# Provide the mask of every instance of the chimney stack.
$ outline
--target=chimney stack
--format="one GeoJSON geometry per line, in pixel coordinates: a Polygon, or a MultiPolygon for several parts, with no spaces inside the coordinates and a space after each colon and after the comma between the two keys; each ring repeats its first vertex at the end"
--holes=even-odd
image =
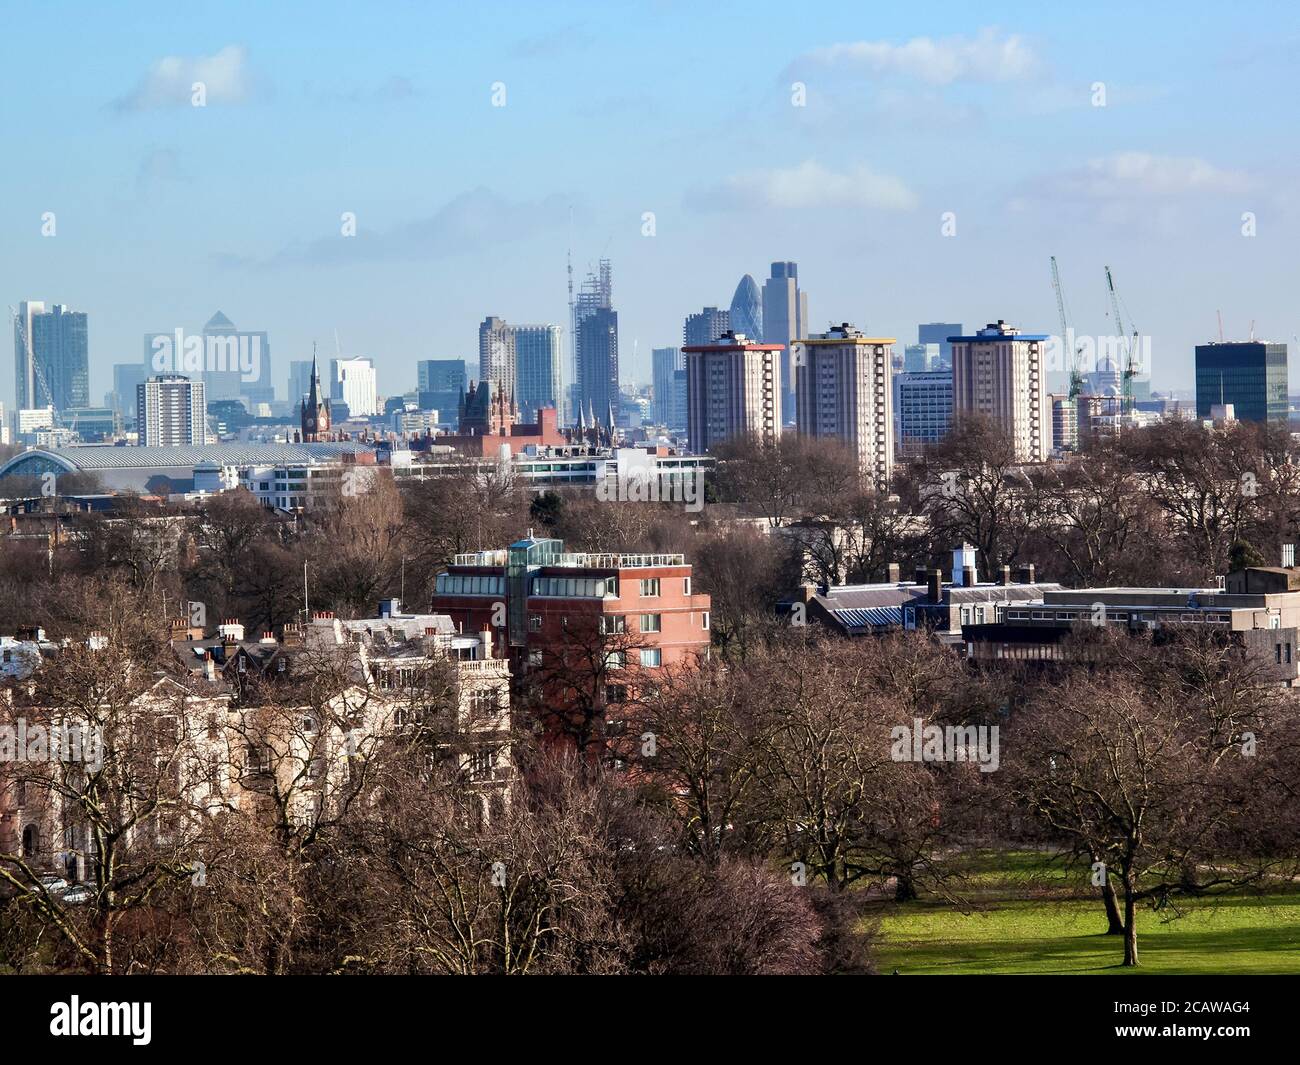
{"type": "Polygon", "coordinates": [[[1035,568],[1034,564],[1031,563],[1020,566],[1019,570],[1019,579],[1021,583],[1031,584],[1035,583],[1035,568]]]}
{"type": "Polygon", "coordinates": [[[927,580],[927,597],[929,602],[934,603],[940,603],[942,600],[942,570],[938,568],[933,568],[928,571],[927,580]]]}
{"type": "Polygon", "coordinates": [[[928,571],[924,565],[917,565],[914,571],[914,583],[918,585],[925,585],[927,581],[928,571]]]}
{"type": "Polygon", "coordinates": [[[963,567],[963,575],[962,586],[968,588],[973,587],[976,583],[976,571],[973,566],[963,567]]]}
{"type": "Polygon", "coordinates": [[[886,576],[887,582],[895,584],[899,583],[901,575],[900,565],[897,563],[889,563],[887,567],[886,576]]]}
{"type": "Polygon", "coordinates": [[[1001,568],[1001,582],[1003,586],[1009,586],[1012,582],[1012,573],[1010,565],[1004,564],[1001,568]]]}

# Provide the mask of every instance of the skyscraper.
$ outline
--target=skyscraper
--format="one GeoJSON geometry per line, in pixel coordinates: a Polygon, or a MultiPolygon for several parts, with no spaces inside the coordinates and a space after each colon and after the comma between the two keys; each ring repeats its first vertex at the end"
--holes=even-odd
{"type": "Polygon", "coordinates": [[[525,419],[536,419],[538,409],[545,407],[560,407],[562,400],[561,385],[562,353],[562,327],[551,324],[510,326],[514,346],[517,385],[516,404],[525,419]]]}
{"type": "Polygon", "coordinates": [[[292,360],[289,365],[288,390],[288,398],[291,403],[296,401],[300,402],[306,395],[310,388],[313,364],[313,360],[292,360]]]}
{"type": "Polygon", "coordinates": [[[148,378],[137,385],[136,421],[140,446],[203,446],[207,443],[205,384],[176,373],[148,378]]]}
{"type": "Polygon", "coordinates": [[[513,396],[516,390],[516,356],[514,335],[503,318],[488,315],[479,326],[479,381],[493,381],[498,389],[509,397],[513,396]]]}
{"type": "Polygon", "coordinates": [[[15,368],[15,410],[22,410],[50,404],[48,389],[39,387],[35,371],[35,354],[32,339],[34,317],[44,313],[44,303],[40,301],[22,301],[14,321],[15,368]]]}
{"type": "Polygon", "coordinates": [[[1048,335],[1024,334],[1000,320],[978,331],[974,336],[951,336],[953,367],[953,416],[956,423],[969,414],[979,414],[993,419],[1012,440],[1017,457],[1022,461],[1045,462],[1051,450],[1051,413],[1047,400],[1045,359],[1048,335]]]}
{"type": "Polygon", "coordinates": [[[674,372],[684,366],[681,350],[677,346],[652,349],[652,372],[653,404],[651,412],[652,420],[659,425],[669,426],[672,413],[674,372]]]}
{"type": "Polygon", "coordinates": [[[687,316],[684,323],[683,336],[684,344],[688,346],[699,346],[711,344],[730,329],[729,321],[730,317],[729,311],[719,309],[715,307],[706,307],[700,312],[687,316]]]}
{"type": "Polygon", "coordinates": [[[47,311],[42,302],[24,301],[20,305],[15,324],[15,365],[16,409],[52,406],[59,410],[89,406],[88,343],[87,315],[83,312],[73,312],[66,305],[56,304],[47,311]]]}
{"type": "Polygon", "coordinates": [[[260,403],[271,403],[274,399],[274,387],[271,376],[269,340],[266,331],[240,331],[223,312],[217,311],[202,329],[204,361],[203,381],[208,402],[245,398],[252,410],[260,403]]]}
{"type": "Polygon", "coordinates": [[[1285,343],[1250,341],[1203,344],[1195,347],[1196,402],[1197,418],[1207,419],[1211,416],[1210,407],[1230,403],[1238,420],[1286,424],[1288,417],[1287,387],[1288,381],[1287,348],[1285,343]]]}
{"type": "Polygon", "coordinates": [[[687,430],[689,446],[693,452],[702,454],[733,437],[748,436],[772,442],[780,435],[781,425],[778,411],[780,387],[780,346],[756,343],[728,331],[712,343],[684,346],[687,387],[687,430]]]}
{"type": "Polygon", "coordinates": [[[762,338],[765,343],[784,345],[782,374],[783,390],[781,403],[783,420],[787,425],[795,419],[795,402],[794,341],[807,335],[809,328],[807,295],[798,288],[798,264],[788,261],[771,263],[771,275],[764,283],[762,293],[762,338]]]}
{"type": "Polygon", "coordinates": [[[417,396],[421,410],[437,410],[444,420],[450,419],[458,408],[461,397],[467,389],[469,381],[466,364],[462,359],[441,359],[437,360],[422,360],[417,363],[417,396]]]}
{"type": "Polygon", "coordinates": [[[379,413],[376,373],[372,361],[367,357],[356,356],[331,359],[331,400],[343,402],[347,406],[349,417],[369,417],[379,413]]]}
{"type": "Polygon", "coordinates": [[[962,334],[962,325],[958,323],[927,323],[918,325],[918,343],[922,345],[938,344],[939,348],[940,365],[934,368],[950,368],[952,363],[952,346],[948,338],[962,334]]]}
{"type": "Polygon", "coordinates": [[[123,418],[134,420],[137,416],[137,388],[146,378],[143,366],[136,363],[116,364],[113,368],[113,388],[107,399],[107,405],[123,418]]]}
{"type": "Polygon", "coordinates": [[[618,318],[612,307],[612,274],[610,261],[601,259],[597,274],[590,274],[580,289],[574,311],[575,325],[575,382],[578,403],[583,409],[593,412],[598,421],[603,423],[609,419],[609,412],[619,403],[618,318]]]}
{"type": "Polygon", "coordinates": [[[758,287],[752,276],[746,273],[737,285],[729,310],[729,326],[733,333],[745,336],[757,342],[763,342],[763,311],[761,297],[758,287]]]}
{"type": "Polygon", "coordinates": [[[822,333],[796,341],[797,404],[796,415],[799,434],[812,437],[840,439],[854,452],[863,471],[870,474],[879,488],[887,486],[891,478],[894,451],[892,401],[892,338],[867,337],[847,322],[822,333]]]}

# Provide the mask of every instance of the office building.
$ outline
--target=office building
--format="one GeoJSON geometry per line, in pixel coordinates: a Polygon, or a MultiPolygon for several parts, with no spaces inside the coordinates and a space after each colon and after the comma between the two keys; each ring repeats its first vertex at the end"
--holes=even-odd
{"type": "Polygon", "coordinates": [[[313,364],[312,360],[292,360],[289,364],[289,371],[287,387],[289,403],[299,403],[307,394],[310,388],[313,364]]]}
{"type": "Polygon", "coordinates": [[[1046,355],[1049,336],[1042,334],[1024,334],[1000,320],[968,336],[952,335],[953,383],[953,410],[956,423],[968,415],[979,415],[992,419],[1012,441],[1017,459],[1029,462],[1046,462],[1051,450],[1051,417],[1046,388],[1046,355]]]}
{"type": "Polygon", "coordinates": [[[904,351],[902,371],[906,373],[927,373],[941,370],[950,371],[950,367],[943,364],[940,346],[934,343],[907,345],[904,351]]]}
{"type": "Polygon", "coordinates": [[[735,334],[741,334],[762,342],[763,334],[762,301],[758,286],[751,275],[745,274],[737,285],[729,310],[729,327],[735,334]]]}
{"type": "Polygon", "coordinates": [[[202,446],[207,443],[205,385],[203,381],[193,381],[182,375],[158,375],[138,384],[136,421],[140,447],[185,447],[202,446]]]}
{"type": "Polygon", "coordinates": [[[367,357],[356,356],[331,359],[331,400],[346,404],[350,418],[367,418],[380,413],[378,401],[376,372],[371,360],[367,357]]]}
{"type": "Polygon", "coordinates": [[[114,410],[124,422],[134,423],[136,415],[136,402],[138,385],[146,379],[144,367],[138,363],[116,364],[113,368],[113,388],[106,398],[106,405],[114,410]]]}
{"type": "Polygon", "coordinates": [[[1199,419],[1210,419],[1212,406],[1232,405],[1237,420],[1286,424],[1288,417],[1287,386],[1288,381],[1287,348],[1285,343],[1249,341],[1211,343],[1195,346],[1196,412],[1199,419]]]}
{"type": "Polygon", "coordinates": [[[683,332],[684,345],[699,346],[713,343],[730,329],[729,320],[729,312],[715,307],[706,307],[700,312],[686,317],[683,332]]]}
{"type": "Polygon", "coordinates": [[[798,431],[803,436],[840,439],[857,457],[861,467],[883,489],[891,479],[894,453],[892,400],[892,349],[894,338],[867,337],[847,322],[822,333],[796,340],[796,416],[798,431]]]}
{"type": "Polygon", "coordinates": [[[782,420],[785,425],[795,421],[795,400],[794,343],[810,331],[806,293],[799,288],[797,263],[788,261],[771,263],[771,276],[765,280],[762,291],[763,321],[762,339],[764,343],[783,345],[782,368],[782,420]]]}
{"type": "Polygon", "coordinates": [[[535,419],[539,410],[548,407],[559,408],[563,398],[561,390],[562,352],[562,329],[559,325],[542,324],[510,326],[515,356],[516,390],[514,397],[524,419],[535,419]]]}
{"type": "Polygon", "coordinates": [[[961,335],[963,330],[961,323],[926,323],[918,326],[918,345],[939,345],[939,364],[930,369],[951,368],[952,362],[951,337],[961,335]]]}
{"type": "Polygon", "coordinates": [[[1052,412],[1052,446],[1055,451],[1072,451],[1078,449],[1079,439],[1079,405],[1074,398],[1067,395],[1050,395],[1049,399],[1052,412]]]}
{"type": "Polygon", "coordinates": [[[675,372],[684,366],[683,359],[680,348],[674,347],[652,349],[652,376],[653,402],[651,410],[652,419],[656,424],[669,426],[673,408],[673,385],[675,372]]]}
{"type": "Polygon", "coordinates": [[[687,424],[688,378],[686,370],[684,366],[674,371],[672,377],[672,395],[667,426],[672,432],[684,432],[687,424]]]}
{"type": "Polygon", "coordinates": [[[952,374],[947,370],[932,370],[921,372],[905,372],[894,376],[894,409],[897,455],[914,455],[928,446],[940,442],[946,435],[951,424],[953,405],[952,374]]]}
{"type": "Polygon", "coordinates": [[[746,436],[773,442],[780,436],[781,424],[779,413],[781,345],[761,344],[729,331],[710,344],[684,346],[687,387],[687,429],[689,448],[699,455],[736,436],[746,436]]]}

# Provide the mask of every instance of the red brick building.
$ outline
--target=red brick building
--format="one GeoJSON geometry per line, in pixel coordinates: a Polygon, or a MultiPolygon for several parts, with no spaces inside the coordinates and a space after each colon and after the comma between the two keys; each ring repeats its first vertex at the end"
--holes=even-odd
{"type": "Polygon", "coordinates": [[[592,734],[592,720],[605,721],[607,707],[635,698],[637,690],[665,670],[692,666],[708,652],[710,641],[710,596],[695,594],[691,566],[681,554],[567,553],[561,540],[536,538],[530,535],[506,549],[457,555],[452,566],[438,575],[431,610],[449,615],[465,631],[476,632],[486,625],[504,633],[498,644],[509,659],[514,676],[542,696],[546,731],[567,732],[578,737],[580,748],[601,736],[592,734]]]}

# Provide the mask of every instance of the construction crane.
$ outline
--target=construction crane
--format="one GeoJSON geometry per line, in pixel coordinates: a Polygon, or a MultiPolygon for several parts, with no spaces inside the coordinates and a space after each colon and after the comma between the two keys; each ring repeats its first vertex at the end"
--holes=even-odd
{"type": "MultiPolygon", "coordinates": [[[[1135,327],[1128,341],[1125,364],[1122,371],[1121,410],[1125,413],[1131,412],[1133,404],[1132,378],[1136,373],[1134,362],[1134,354],[1139,349],[1140,340],[1138,332],[1135,327]]],[[[1127,336],[1120,310],[1120,303],[1114,284],[1110,268],[1106,265],[1105,272],[1108,292],[1115,319],[1117,334],[1122,340],[1127,336]]]]}
{"type": "Polygon", "coordinates": [[[58,406],[54,402],[53,395],[40,363],[36,357],[29,338],[24,319],[11,304],[9,310],[14,322],[23,356],[30,351],[32,356],[31,361],[33,370],[41,389],[45,395],[47,403],[51,410],[52,428],[62,428],[62,422],[58,406]]]}
{"type": "MultiPolygon", "coordinates": [[[[1069,332],[1065,305],[1057,261],[1054,255],[1050,260],[1053,287],[1055,292],[1061,329],[1062,352],[1066,351],[1065,347],[1069,342],[1069,332]]],[[[1076,399],[1083,389],[1083,377],[1078,362],[1078,349],[1066,353],[1065,357],[1069,360],[1068,368],[1070,377],[1069,398],[1076,399]]]]}

